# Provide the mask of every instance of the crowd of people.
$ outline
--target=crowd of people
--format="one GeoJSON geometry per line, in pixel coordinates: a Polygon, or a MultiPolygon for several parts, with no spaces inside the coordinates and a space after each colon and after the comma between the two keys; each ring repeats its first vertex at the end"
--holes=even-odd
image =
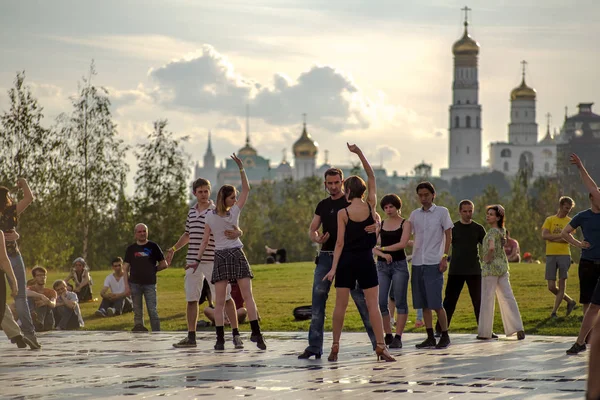
{"type": "MultiPolygon", "coordinates": [[[[395,194],[386,194],[377,205],[375,172],[359,147],[348,143],[348,150],[358,156],[367,175],[366,183],[360,176],[344,177],[341,170],[332,167],[324,173],[324,186],[329,195],[317,205],[309,229],[309,239],[321,246],[315,264],[308,345],[298,359],[320,358],[323,352],[325,308],[331,285],[335,281],[336,299],[333,314],[333,337],[328,361],[338,361],[344,319],[350,296],[356,305],[377,359],[392,362],[396,361],[389,349],[400,349],[408,315],[408,286],[411,286],[413,307],[421,311],[427,337],[415,347],[419,349],[444,349],[451,345],[449,327],[463,287],[467,285],[478,330],[476,340],[493,340],[499,337],[492,331],[496,298],[500,307],[505,335],[525,339],[525,331],[519,308],[510,283],[509,263],[521,261],[519,245],[504,226],[510,211],[499,204],[486,206],[486,229],[473,220],[474,203],[464,199],[458,204],[459,220],[452,222],[448,209],[435,204],[436,190],[430,182],[421,182],[415,188],[421,207],[402,217],[402,200],[395,194]],[[385,216],[383,222],[376,211],[378,205],[385,216]],[[444,294],[444,273],[449,270],[444,294]]],[[[253,272],[244,253],[239,218],[250,192],[250,186],[241,160],[235,154],[231,157],[240,169],[241,193],[231,184],[220,187],[214,204],[210,199],[211,183],[202,177],[196,180],[192,188],[197,202],[188,212],[185,229],[178,241],[164,253],[158,245],[148,239],[148,227],[140,222],[134,227],[135,242],[127,248],[124,259],[116,258],[100,292],[102,300],[96,313],[97,317],[108,317],[133,311],[134,332],[145,332],[143,305],[145,301],[152,331],[160,331],[156,292],[157,273],[169,267],[175,253],[187,245],[184,285],[188,335],[172,345],[177,348],[195,347],[199,305],[205,296],[211,298],[203,313],[215,324],[216,338],[214,350],[225,350],[225,326],[230,325],[234,349],[244,348],[238,324],[247,318],[251,328],[250,341],[266,351],[267,345],[260,328],[258,309],[252,291],[253,272]]],[[[6,336],[19,347],[41,348],[35,331],[77,329],[84,325],[78,303],[93,300],[92,280],[84,258],[75,259],[69,276],[46,287],[47,271],[41,267],[33,268],[31,281],[26,281],[24,264],[17,245],[19,235],[16,231],[18,217],[34,199],[25,179],[19,179],[17,184],[25,196],[18,202],[12,202],[7,188],[0,187],[0,269],[7,277],[14,302],[12,309],[6,302],[6,283],[3,277],[0,283],[0,319],[6,336]]],[[[578,169],[589,194],[591,207],[570,218],[569,214],[575,204],[571,198],[564,196],[559,199],[557,212],[546,219],[541,230],[546,246],[546,281],[555,301],[549,318],[555,318],[563,301],[569,316],[578,303],[565,292],[571,261],[570,245],[583,249],[579,265],[580,296],[584,317],[578,338],[566,354],[577,354],[592,346],[589,375],[600,374],[600,329],[595,329],[600,308],[600,191],[576,154],[570,160],[578,169]],[[579,227],[585,240],[579,241],[572,235],[579,227]]],[[[286,262],[286,250],[265,247],[270,262],[286,262]]],[[[592,399],[600,396],[600,383],[589,379],[588,392],[592,399]]]]}

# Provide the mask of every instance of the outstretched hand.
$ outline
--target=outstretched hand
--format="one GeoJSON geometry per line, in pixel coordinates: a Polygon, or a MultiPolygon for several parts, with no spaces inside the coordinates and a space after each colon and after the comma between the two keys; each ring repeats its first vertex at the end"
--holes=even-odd
{"type": "Polygon", "coordinates": [[[243,167],[243,164],[241,159],[234,153],[231,156],[231,157],[235,162],[240,169],[244,168],[243,167]]]}
{"type": "Polygon", "coordinates": [[[572,153],[569,158],[569,160],[572,165],[576,165],[579,169],[580,168],[583,166],[581,159],[574,153],[572,153]]]}
{"type": "Polygon", "coordinates": [[[347,146],[350,152],[357,154],[358,154],[362,151],[361,150],[356,144],[351,144],[347,143],[347,146]]]}

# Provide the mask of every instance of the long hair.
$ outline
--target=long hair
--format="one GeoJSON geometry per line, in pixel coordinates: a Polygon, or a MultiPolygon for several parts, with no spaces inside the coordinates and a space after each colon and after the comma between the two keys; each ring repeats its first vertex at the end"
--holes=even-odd
{"type": "Polygon", "coordinates": [[[236,188],[231,185],[223,185],[219,190],[217,195],[216,208],[218,214],[223,214],[229,211],[229,207],[226,206],[225,202],[226,198],[237,192],[236,188]]]}
{"type": "Polygon", "coordinates": [[[355,198],[362,198],[367,188],[365,181],[361,177],[357,176],[349,176],[344,182],[344,190],[348,197],[348,202],[355,198]]]}
{"type": "Polygon", "coordinates": [[[486,207],[486,212],[490,210],[493,210],[495,214],[499,219],[497,222],[498,227],[501,231],[503,235],[501,241],[502,246],[506,245],[507,238],[507,232],[505,228],[505,221],[504,208],[499,205],[490,205],[486,207]]]}
{"type": "Polygon", "coordinates": [[[0,186],[0,212],[4,212],[6,208],[12,205],[12,201],[9,193],[9,189],[8,188],[4,186],[0,186]]]}

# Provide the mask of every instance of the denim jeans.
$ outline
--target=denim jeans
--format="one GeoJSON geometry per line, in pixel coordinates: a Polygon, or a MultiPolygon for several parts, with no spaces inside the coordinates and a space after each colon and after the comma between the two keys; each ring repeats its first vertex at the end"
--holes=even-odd
{"type": "MultiPolygon", "coordinates": [[[[306,350],[316,354],[322,354],[323,344],[324,324],[326,304],[331,286],[331,282],[323,279],[331,269],[333,258],[333,253],[324,252],[320,252],[318,258],[318,262],[315,269],[312,293],[312,317],[308,335],[309,345],[306,350]]],[[[374,349],[376,346],[376,339],[371,325],[369,319],[368,311],[363,291],[357,285],[350,293],[355,303],[361,317],[374,349]]]]}
{"type": "Polygon", "coordinates": [[[405,259],[400,261],[395,261],[389,264],[384,261],[378,261],[377,265],[377,269],[379,284],[379,305],[382,316],[389,315],[388,304],[388,300],[391,289],[393,291],[396,308],[398,314],[408,314],[407,292],[408,288],[409,276],[408,267],[405,259]]]}
{"type": "Polygon", "coordinates": [[[77,313],[80,312],[78,304],[74,310],[64,305],[56,306],[53,311],[56,322],[56,328],[63,330],[74,330],[80,328],[79,321],[77,313]]]}
{"type": "Polygon", "coordinates": [[[150,323],[152,331],[160,331],[160,322],[157,310],[157,299],[156,284],[143,284],[129,283],[130,287],[133,304],[134,318],[134,325],[144,325],[143,312],[143,297],[145,298],[147,310],[150,318],[150,323]]]}
{"type": "Polygon", "coordinates": [[[26,273],[23,260],[20,254],[9,257],[11,265],[17,281],[18,293],[15,299],[15,304],[18,318],[21,322],[21,328],[25,336],[30,336],[35,335],[35,328],[31,316],[26,294],[26,273]]]}
{"type": "Polygon", "coordinates": [[[101,303],[98,309],[104,309],[105,311],[109,308],[115,308],[115,315],[120,315],[132,311],[133,307],[132,303],[132,299],[129,297],[124,297],[115,301],[111,301],[103,298],[101,303]]]}

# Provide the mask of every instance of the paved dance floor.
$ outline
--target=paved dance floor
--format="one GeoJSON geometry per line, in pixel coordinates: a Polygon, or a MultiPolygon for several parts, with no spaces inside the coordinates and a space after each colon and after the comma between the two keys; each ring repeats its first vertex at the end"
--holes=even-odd
{"type": "Polygon", "coordinates": [[[364,333],[343,333],[338,363],[326,361],[331,335],[326,335],[326,353],[321,360],[299,360],[295,357],[306,347],[306,333],[266,333],[268,350],[264,352],[257,349],[244,333],[245,350],[235,350],[229,340],[224,352],[217,353],[213,350],[214,332],[199,332],[198,347],[191,349],[176,349],[171,346],[184,337],[186,333],[72,332],[57,331],[39,335],[44,349],[36,351],[18,349],[5,340],[0,341],[0,399],[48,399],[109,398],[128,396],[143,398],[187,398],[230,399],[239,398],[262,399],[386,399],[390,398],[465,399],[513,398],[578,399],[584,396],[588,354],[566,357],[565,352],[575,338],[529,336],[523,341],[506,339],[492,342],[476,341],[474,335],[451,335],[452,346],[444,350],[418,350],[413,346],[423,339],[423,334],[405,334],[404,349],[392,352],[398,358],[396,363],[377,362],[364,333]]]}

